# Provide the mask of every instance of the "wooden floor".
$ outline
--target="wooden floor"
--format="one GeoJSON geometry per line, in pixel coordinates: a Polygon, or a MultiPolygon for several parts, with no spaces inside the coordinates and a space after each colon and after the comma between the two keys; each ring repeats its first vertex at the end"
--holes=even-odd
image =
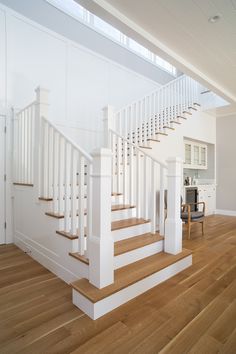
{"type": "Polygon", "coordinates": [[[223,353],[236,353],[236,217],[213,216],[207,218],[205,239],[201,238],[200,225],[194,225],[192,229],[192,240],[184,240],[184,247],[193,250],[193,266],[171,279],[97,320],[93,321],[71,304],[71,288],[66,284],[23,253],[13,245],[0,246],[0,353],[8,354],[19,353],[29,354],[44,353],[123,353],[172,353],[176,354],[193,353],[200,354],[223,353]]]}

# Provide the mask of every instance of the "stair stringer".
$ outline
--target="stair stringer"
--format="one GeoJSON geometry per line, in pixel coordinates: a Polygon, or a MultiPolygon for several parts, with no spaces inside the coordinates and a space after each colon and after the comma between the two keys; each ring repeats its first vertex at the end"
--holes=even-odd
{"type": "Polygon", "coordinates": [[[79,248],[77,247],[78,240],[71,240],[57,234],[55,231],[59,229],[60,219],[58,219],[49,217],[44,213],[50,210],[50,202],[35,200],[35,191],[33,187],[14,186],[14,221],[15,225],[14,240],[16,245],[45,267],[51,271],[66,282],[69,283],[77,279],[84,278],[88,279],[89,272],[88,265],[78,261],[69,256],[69,252],[73,252],[73,249],[79,248]]]}

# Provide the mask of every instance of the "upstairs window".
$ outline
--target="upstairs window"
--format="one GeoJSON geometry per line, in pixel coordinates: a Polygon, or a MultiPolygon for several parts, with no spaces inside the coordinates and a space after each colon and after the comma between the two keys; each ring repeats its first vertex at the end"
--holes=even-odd
{"type": "Polygon", "coordinates": [[[90,27],[96,31],[104,35],[129,50],[130,50],[143,58],[174,76],[177,76],[177,72],[176,68],[163,59],[158,56],[134,40],[128,37],[117,29],[106,22],[100,18],[94,15],[73,0],[45,0],[50,4],[90,27]]]}

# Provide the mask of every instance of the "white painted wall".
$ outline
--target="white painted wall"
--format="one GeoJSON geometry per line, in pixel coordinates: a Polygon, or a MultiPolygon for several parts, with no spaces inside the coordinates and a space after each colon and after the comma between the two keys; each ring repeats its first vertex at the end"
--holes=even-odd
{"type": "Polygon", "coordinates": [[[184,138],[189,138],[195,140],[199,140],[207,143],[214,144],[216,143],[216,118],[212,115],[208,114],[204,112],[199,111],[188,117],[187,120],[181,120],[182,125],[175,125],[175,131],[169,130],[166,132],[170,135],[161,137],[161,143],[152,143],[153,150],[150,150],[150,154],[151,154],[160,160],[164,162],[168,157],[172,156],[176,156],[181,157],[184,161],[184,146],[183,142],[184,138]]]}
{"type": "Polygon", "coordinates": [[[236,189],[235,185],[236,179],[236,165],[235,161],[236,143],[235,135],[236,129],[236,113],[235,115],[222,117],[217,118],[217,124],[216,122],[217,132],[217,199],[216,203],[217,205],[217,209],[222,213],[232,215],[236,215],[236,189]]]}
{"type": "Polygon", "coordinates": [[[5,117],[1,116],[0,117],[0,244],[4,244],[5,242],[5,228],[4,224],[6,219],[5,216],[5,184],[4,180],[5,168],[5,135],[4,131],[5,125],[5,117]]]}
{"type": "Polygon", "coordinates": [[[6,10],[7,36],[7,51],[5,55],[8,64],[7,73],[7,92],[8,102],[19,108],[27,104],[34,99],[34,90],[36,86],[40,85],[51,90],[50,99],[51,103],[50,112],[50,119],[61,127],[80,145],[87,150],[90,151],[101,143],[102,129],[102,107],[109,103],[118,108],[152,90],[158,86],[156,83],[89,50],[29,20],[0,4],[0,9],[6,10]]]}

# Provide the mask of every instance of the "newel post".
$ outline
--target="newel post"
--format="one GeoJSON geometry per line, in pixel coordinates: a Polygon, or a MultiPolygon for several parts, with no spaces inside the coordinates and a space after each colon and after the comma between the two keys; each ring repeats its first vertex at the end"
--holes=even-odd
{"type": "Polygon", "coordinates": [[[115,122],[114,107],[110,105],[108,105],[103,108],[103,119],[104,135],[104,139],[103,146],[107,148],[110,148],[110,138],[109,131],[110,129],[115,130],[115,122]]]}
{"type": "Polygon", "coordinates": [[[100,148],[92,152],[93,159],[92,188],[93,201],[92,208],[92,234],[89,240],[89,252],[90,256],[89,261],[89,280],[95,287],[102,288],[114,282],[114,242],[111,233],[111,164],[112,154],[110,150],[105,148],[100,148]]]}
{"type": "Polygon", "coordinates": [[[175,254],[179,254],[182,250],[182,221],[180,216],[181,210],[181,186],[182,164],[182,159],[175,157],[167,159],[168,169],[167,177],[168,179],[167,206],[167,217],[165,223],[165,230],[164,249],[166,253],[175,254]]]}
{"type": "Polygon", "coordinates": [[[41,174],[40,168],[41,160],[41,150],[42,146],[41,133],[41,117],[43,117],[48,118],[49,100],[49,90],[39,87],[38,86],[35,90],[36,95],[35,110],[35,114],[34,137],[34,175],[33,173],[35,191],[37,200],[40,195],[41,191],[40,189],[41,179],[40,173],[41,174]]]}

